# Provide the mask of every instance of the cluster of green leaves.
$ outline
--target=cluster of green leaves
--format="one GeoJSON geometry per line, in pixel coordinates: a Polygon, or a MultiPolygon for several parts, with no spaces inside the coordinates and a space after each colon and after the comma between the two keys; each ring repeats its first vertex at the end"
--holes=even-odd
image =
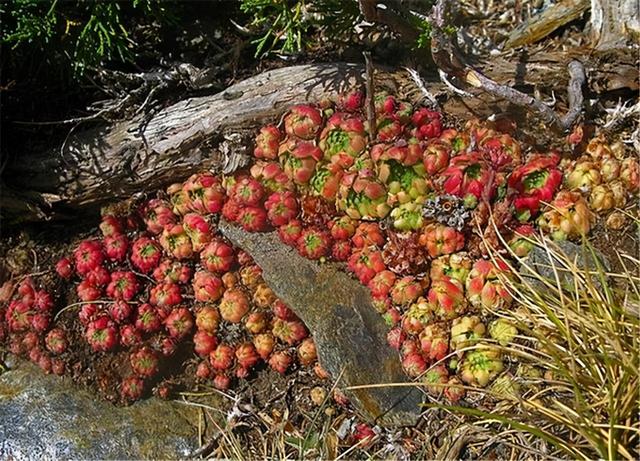
{"type": "Polygon", "coordinates": [[[351,32],[360,15],[357,2],[350,0],[317,0],[313,1],[297,0],[243,0],[240,7],[243,12],[251,15],[250,26],[258,30],[259,37],[252,42],[256,45],[256,56],[263,56],[271,52],[286,54],[295,54],[302,51],[311,44],[312,31],[324,31],[333,41],[345,36],[351,32]]]}
{"type": "Polygon", "coordinates": [[[134,43],[124,22],[124,9],[133,10],[136,14],[159,19],[163,21],[170,21],[174,18],[160,0],[131,0],[124,2],[75,0],[76,1],[10,0],[0,5],[0,13],[4,17],[0,24],[0,41],[14,50],[19,51],[29,48],[46,50],[52,58],[69,60],[76,74],[82,74],[88,67],[95,66],[104,61],[115,60],[126,62],[132,60],[134,43]]]}

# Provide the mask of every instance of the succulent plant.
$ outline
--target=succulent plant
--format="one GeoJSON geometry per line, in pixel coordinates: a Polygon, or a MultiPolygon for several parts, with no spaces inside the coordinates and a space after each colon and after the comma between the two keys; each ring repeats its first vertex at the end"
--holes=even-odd
{"type": "Polygon", "coordinates": [[[309,183],[312,193],[323,198],[328,201],[333,202],[336,198],[344,171],[340,169],[333,169],[329,167],[317,167],[309,183]]]}
{"type": "Polygon", "coordinates": [[[449,332],[446,323],[432,323],[425,326],[424,330],[420,333],[420,346],[423,354],[433,361],[438,361],[444,359],[448,352],[449,344],[449,332]]]}
{"type": "Polygon", "coordinates": [[[234,361],[235,356],[235,352],[234,348],[227,344],[220,343],[210,354],[209,357],[211,367],[215,370],[224,371],[230,369],[234,361]]]}
{"type": "Polygon", "coordinates": [[[142,215],[148,231],[154,234],[160,234],[165,228],[176,224],[178,220],[177,216],[173,213],[171,204],[165,200],[159,199],[152,199],[143,206],[142,211],[142,215]]]}
{"type": "Polygon", "coordinates": [[[436,316],[443,320],[449,320],[459,316],[466,311],[467,305],[462,284],[458,281],[454,279],[444,277],[440,279],[432,281],[431,287],[428,293],[427,299],[432,306],[436,316]]]}
{"type": "Polygon", "coordinates": [[[484,337],[486,331],[486,327],[477,316],[465,316],[454,319],[451,328],[451,339],[450,343],[452,350],[460,350],[476,344],[480,339],[484,337]]]}
{"type": "Polygon", "coordinates": [[[620,178],[630,193],[636,193],[640,188],[640,162],[635,158],[626,158],[622,161],[620,173],[620,178]]]}
{"type": "Polygon", "coordinates": [[[477,148],[482,155],[496,170],[500,171],[512,167],[521,163],[521,149],[519,143],[513,139],[509,134],[496,134],[498,133],[486,136],[477,143],[477,148]]]}
{"type": "Polygon", "coordinates": [[[164,325],[171,338],[179,341],[187,336],[191,331],[194,325],[193,317],[189,309],[182,307],[177,307],[170,312],[164,320],[164,325]]]}
{"type": "Polygon", "coordinates": [[[212,273],[205,271],[197,271],[193,278],[193,285],[195,300],[202,302],[214,302],[221,298],[224,291],[222,280],[212,273]]]}
{"type": "Polygon", "coordinates": [[[449,374],[445,365],[439,364],[427,370],[422,380],[428,393],[434,396],[437,396],[442,394],[449,379],[449,374]]]}
{"type": "Polygon", "coordinates": [[[226,321],[233,323],[240,323],[243,317],[249,312],[250,306],[248,297],[241,289],[227,289],[224,293],[220,302],[219,308],[220,316],[226,321]]]}
{"type": "Polygon", "coordinates": [[[417,202],[411,202],[407,203],[404,203],[397,207],[393,208],[390,214],[394,228],[400,231],[411,231],[420,229],[423,225],[422,204],[417,202]]]}
{"type": "Polygon", "coordinates": [[[385,236],[379,225],[379,224],[371,222],[361,222],[357,227],[351,240],[352,240],[354,247],[358,248],[373,247],[381,248],[385,241],[385,236]]]}
{"type": "Polygon", "coordinates": [[[57,262],[55,268],[56,272],[60,277],[64,279],[68,279],[72,277],[74,270],[73,263],[70,258],[66,257],[61,257],[57,262]]]}
{"type": "Polygon", "coordinates": [[[274,337],[271,333],[264,333],[256,335],[253,339],[253,343],[255,347],[257,352],[263,360],[267,360],[271,354],[275,346],[276,341],[274,337]]]}
{"type": "Polygon", "coordinates": [[[491,337],[495,340],[502,346],[506,346],[511,343],[518,333],[518,328],[510,322],[508,320],[499,318],[493,321],[489,324],[489,332],[491,337]]]}
{"type": "Polygon", "coordinates": [[[422,355],[416,352],[417,353],[411,353],[403,357],[402,361],[402,365],[404,370],[407,375],[414,378],[419,376],[426,371],[427,365],[422,355]]]}
{"type": "Polygon", "coordinates": [[[268,125],[261,128],[258,135],[256,137],[255,142],[254,157],[261,159],[270,159],[272,160],[277,158],[279,142],[280,142],[281,136],[280,130],[275,125],[268,125]]]}
{"type": "Polygon", "coordinates": [[[566,175],[565,182],[568,188],[573,189],[578,189],[584,191],[589,191],[595,186],[601,183],[601,178],[599,165],[597,163],[590,160],[579,160],[574,166],[572,170],[566,175]]]}
{"type": "Polygon", "coordinates": [[[130,354],[130,362],[132,369],[137,376],[144,378],[148,378],[157,374],[158,372],[159,361],[157,353],[148,347],[144,347],[130,354]]]}
{"type": "Polygon", "coordinates": [[[331,247],[331,240],[328,233],[317,228],[312,227],[303,230],[297,242],[297,248],[299,253],[303,256],[309,259],[319,259],[322,257],[327,255],[331,247]]]}
{"type": "Polygon", "coordinates": [[[278,227],[286,224],[297,216],[298,212],[298,206],[296,198],[293,192],[285,191],[272,193],[265,203],[265,207],[268,213],[268,218],[272,225],[278,227]]]}
{"type": "Polygon", "coordinates": [[[144,390],[144,381],[140,378],[136,376],[131,376],[123,379],[120,385],[120,394],[123,400],[130,402],[137,401],[142,397],[144,390]]]}
{"type": "Polygon", "coordinates": [[[411,121],[415,128],[412,134],[419,139],[432,138],[436,138],[440,136],[442,132],[442,127],[441,114],[438,112],[432,111],[426,108],[420,108],[412,114],[411,121]]]}
{"type": "Polygon", "coordinates": [[[154,241],[146,237],[140,237],[134,242],[132,246],[131,261],[135,267],[143,273],[148,273],[157,267],[162,256],[162,252],[160,246],[154,241]]]}
{"type": "Polygon", "coordinates": [[[482,347],[466,353],[460,366],[460,376],[463,381],[468,384],[481,387],[485,387],[489,382],[496,378],[499,373],[504,369],[504,365],[500,351],[495,347],[488,346],[482,347]]]}
{"type": "Polygon", "coordinates": [[[102,246],[99,241],[93,240],[86,240],[79,243],[79,244],[74,251],[75,265],[76,271],[81,275],[85,275],[90,271],[101,265],[104,260],[104,255],[102,246]]]}
{"type": "Polygon", "coordinates": [[[376,274],[386,269],[382,257],[382,252],[365,248],[364,248],[358,251],[354,251],[348,261],[348,269],[353,272],[360,282],[366,286],[376,274]]]}
{"type": "Polygon", "coordinates": [[[367,137],[362,119],[356,116],[345,113],[337,112],[330,117],[320,135],[319,146],[323,152],[325,161],[334,162],[337,157],[337,163],[343,168],[349,168],[353,163],[354,159],[360,155],[365,149],[367,145],[367,137]]]}
{"type": "Polygon", "coordinates": [[[488,260],[480,259],[475,262],[466,282],[467,298],[472,305],[479,308],[500,309],[506,308],[510,305],[512,300],[511,296],[500,279],[500,276],[507,276],[509,271],[508,266],[502,261],[493,262],[488,260]]]}
{"type": "Polygon", "coordinates": [[[527,163],[515,169],[509,177],[508,182],[509,188],[515,191],[515,196],[513,201],[517,216],[519,220],[524,221],[528,220],[538,214],[541,202],[549,202],[562,182],[562,174],[558,167],[560,157],[557,153],[553,152],[551,154],[543,155],[535,155],[531,157],[527,163]]]}
{"type": "Polygon", "coordinates": [[[292,219],[286,224],[282,226],[278,227],[278,234],[281,240],[286,244],[292,246],[296,246],[298,241],[299,240],[303,230],[303,226],[302,222],[296,219],[292,219]]]}
{"type": "Polygon", "coordinates": [[[322,158],[323,154],[321,150],[314,143],[295,139],[289,139],[280,145],[279,156],[283,165],[283,170],[287,177],[296,184],[301,185],[305,185],[309,183],[315,171],[316,165],[322,158]]]}
{"type": "Polygon", "coordinates": [[[390,294],[392,288],[393,288],[396,281],[396,277],[394,273],[388,270],[383,270],[375,275],[369,282],[367,286],[371,292],[372,297],[377,298],[385,297],[390,294]]]}
{"type": "Polygon", "coordinates": [[[283,375],[291,365],[293,360],[290,354],[286,351],[277,351],[272,353],[268,361],[269,366],[274,370],[283,375]]]}
{"type": "Polygon", "coordinates": [[[113,322],[106,316],[99,316],[94,320],[90,321],[87,326],[85,337],[87,341],[94,351],[99,352],[113,350],[118,344],[119,340],[118,335],[118,331],[113,322]]]}
{"type": "Polygon", "coordinates": [[[240,344],[236,347],[235,352],[236,361],[240,367],[247,369],[251,369],[257,364],[260,359],[260,357],[256,350],[254,346],[251,342],[245,342],[240,344]]]}
{"type": "Polygon", "coordinates": [[[273,336],[290,345],[291,346],[297,344],[305,338],[308,334],[306,328],[302,322],[298,320],[289,321],[280,319],[279,318],[274,320],[272,332],[273,336]]]}
{"type": "Polygon", "coordinates": [[[351,218],[345,215],[335,218],[329,223],[329,227],[331,236],[334,240],[348,240],[354,235],[356,230],[357,222],[351,218]]]}
{"type": "Polygon", "coordinates": [[[147,303],[143,303],[137,309],[135,323],[135,327],[140,331],[146,333],[154,333],[160,330],[162,325],[162,321],[158,312],[153,306],[147,303]]]}
{"type": "Polygon", "coordinates": [[[474,207],[478,200],[483,198],[489,201],[494,197],[496,190],[494,179],[493,171],[481,157],[479,153],[474,152],[469,154],[459,155],[452,158],[449,165],[445,171],[441,173],[439,183],[441,188],[444,193],[463,198],[467,207],[474,207]]]}
{"type": "Polygon", "coordinates": [[[589,209],[587,203],[579,192],[566,191],[564,190],[559,192],[550,204],[538,219],[538,223],[542,231],[551,233],[553,238],[559,240],[578,238],[589,233],[594,219],[594,215],[589,209]]]}
{"type": "Polygon", "coordinates": [[[258,161],[250,168],[250,175],[261,183],[267,193],[271,193],[281,191],[294,189],[292,183],[282,169],[279,163],[272,161],[266,162],[262,161],[258,161]]]}
{"type": "Polygon", "coordinates": [[[458,281],[463,284],[464,284],[472,267],[473,261],[467,252],[460,252],[441,256],[432,261],[430,271],[430,276],[431,280],[435,280],[447,277],[458,281]]]}
{"type": "Polygon", "coordinates": [[[454,253],[463,249],[464,245],[464,235],[453,228],[445,226],[441,224],[429,224],[422,229],[419,239],[419,242],[424,246],[428,253],[433,259],[443,255],[454,253]]]}
{"type": "Polygon", "coordinates": [[[46,347],[48,351],[54,354],[58,355],[63,353],[67,350],[68,346],[68,342],[67,337],[65,331],[59,328],[54,328],[47,333],[45,340],[46,347]]]}
{"type": "Polygon", "coordinates": [[[395,282],[390,292],[390,295],[393,303],[397,305],[409,305],[416,301],[423,293],[423,288],[420,282],[414,276],[405,276],[395,282]]]}
{"type": "Polygon", "coordinates": [[[323,120],[320,111],[314,107],[309,105],[297,105],[292,107],[290,111],[284,118],[284,125],[286,134],[293,137],[297,137],[303,139],[314,139],[322,127],[323,120]]]}
{"type": "Polygon", "coordinates": [[[191,240],[193,252],[199,252],[211,241],[211,227],[208,221],[202,216],[196,213],[188,213],[183,218],[183,228],[191,240]]]}
{"type": "Polygon", "coordinates": [[[245,230],[249,232],[258,232],[266,230],[267,226],[267,213],[262,207],[246,207],[241,209],[236,219],[236,220],[243,228],[245,230]]]}
{"type": "Polygon", "coordinates": [[[413,303],[410,306],[402,319],[402,329],[408,334],[416,335],[420,333],[433,321],[434,317],[433,307],[425,298],[421,296],[413,303]]]}
{"type": "Polygon", "coordinates": [[[354,219],[380,219],[385,217],[390,212],[390,206],[386,203],[387,191],[383,185],[376,179],[372,170],[368,169],[362,169],[357,172],[345,174],[342,179],[336,203],[337,208],[343,211],[350,217],[354,219]]]}
{"type": "MultiPolygon", "coordinates": [[[[217,213],[221,211],[227,197],[220,178],[209,173],[201,173],[193,175],[184,182],[183,191],[188,197],[188,201],[187,208],[199,213],[217,213]]],[[[183,212],[180,214],[184,215],[187,213],[183,212]]]]}
{"type": "Polygon", "coordinates": [[[179,285],[172,282],[163,282],[151,288],[150,293],[149,302],[153,305],[162,308],[172,307],[182,303],[182,297],[179,285]]]}
{"type": "Polygon", "coordinates": [[[465,207],[464,201],[460,198],[453,195],[446,194],[426,199],[422,206],[422,213],[423,217],[429,220],[434,220],[443,225],[453,228],[458,231],[462,230],[467,221],[471,218],[471,211],[465,207]]]}

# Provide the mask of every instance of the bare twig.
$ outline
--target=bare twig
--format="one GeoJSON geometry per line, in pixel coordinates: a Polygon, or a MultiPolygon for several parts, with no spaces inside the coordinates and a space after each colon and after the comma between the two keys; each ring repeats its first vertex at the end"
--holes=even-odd
{"type": "Polygon", "coordinates": [[[366,66],[366,102],[365,100],[367,115],[367,119],[370,138],[374,139],[376,135],[376,119],[374,95],[374,70],[370,52],[363,52],[366,66]]]}
{"type": "Polygon", "coordinates": [[[584,100],[581,87],[587,82],[584,67],[578,60],[571,61],[568,66],[570,81],[568,88],[569,111],[561,118],[542,101],[508,86],[499,84],[472,67],[468,63],[444,31],[445,19],[449,12],[449,0],[439,0],[433,8],[432,17],[431,50],[434,61],[438,67],[448,75],[454,76],[472,86],[498,97],[505,99],[514,104],[539,114],[543,121],[555,128],[567,132],[573,125],[581,114],[584,100]]]}

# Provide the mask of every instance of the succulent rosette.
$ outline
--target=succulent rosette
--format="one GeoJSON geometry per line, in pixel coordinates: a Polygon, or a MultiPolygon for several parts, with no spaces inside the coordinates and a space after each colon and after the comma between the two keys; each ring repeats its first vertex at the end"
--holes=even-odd
{"type": "Polygon", "coordinates": [[[466,353],[460,366],[460,376],[463,381],[468,384],[481,387],[485,387],[489,382],[496,378],[499,373],[501,373],[504,367],[500,350],[495,347],[481,347],[466,353]]]}
{"type": "Polygon", "coordinates": [[[500,134],[496,133],[485,137],[478,143],[477,148],[484,158],[490,163],[492,167],[499,171],[513,167],[521,163],[521,149],[519,143],[513,139],[509,134],[500,134]]]}
{"type": "Polygon", "coordinates": [[[486,330],[485,326],[477,316],[465,316],[454,319],[451,328],[451,339],[450,344],[452,350],[460,350],[476,344],[479,340],[485,336],[486,330]]]}
{"type": "Polygon", "coordinates": [[[311,192],[315,195],[320,196],[331,202],[335,201],[340,185],[341,180],[344,173],[340,168],[333,171],[326,167],[318,167],[310,180],[311,192]]]}
{"type": "Polygon", "coordinates": [[[511,343],[518,333],[516,326],[506,319],[498,318],[492,322],[489,326],[489,331],[491,338],[497,341],[501,346],[506,346],[511,343]]]}
{"type": "Polygon", "coordinates": [[[158,282],[170,282],[186,284],[190,280],[192,272],[190,267],[183,263],[165,258],[153,272],[154,279],[158,282]]]}
{"type": "Polygon", "coordinates": [[[111,279],[106,289],[106,293],[112,299],[129,301],[134,298],[140,288],[140,285],[135,274],[129,271],[114,271],[110,277],[111,279]]]}
{"type": "Polygon", "coordinates": [[[210,242],[212,230],[209,223],[202,215],[195,213],[188,213],[183,218],[183,228],[184,230],[191,240],[193,252],[199,252],[210,242]]]}
{"type": "Polygon", "coordinates": [[[170,201],[172,208],[173,213],[177,215],[181,216],[191,211],[191,200],[188,193],[183,189],[183,184],[181,183],[171,184],[167,189],[167,194],[169,195],[170,201]]]}
{"type": "Polygon", "coordinates": [[[440,364],[427,370],[422,380],[429,394],[436,396],[441,395],[444,391],[449,379],[449,373],[444,364],[440,364]]]}
{"type": "Polygon", "coordinates": [[[430,176],[436,175],[444,171],[449,164],[449,162],[451,155],[451,145],[449,142],[439,139],[430,139],[423,150],[422,159],[424,170],[430,176]]]}
{"type": "Polygon", "coordinates": [[[307,140],[314,139],[322,127],[323,120],[322,115],[319,110],[312,106],[308,105],[297,105],[292,107],[290,111],[284,118],[284,125],[286,134],[292,137],[296,137],[307,140]]]}
{"type": "Polygon", "coordinates": [[[297,248],[299,253],[303,256],[309,259],[319,259],[328,254],[331,248],[331,239],[328,233],[317,228],[312,227],[303,230],[297,242],[297,248]]]}
{"type": "Polygon", "coordinates": [[[377,125],[376,130],[377,136],[377,140],[381,142],[390,142],[396,139],[402,134],[403,130],[403,126],[399,119],[394,115],[384,116],[377,120],[377,125]]]}
{"type": "Polygon", "coordinates": [[[345,113],[337,112],[330,117],[320,135],[319,146],[323,153],[325,161],[332,162],[337,158],[336,162],[344,168],[349,168],[353,163],[354,159],[364,152],[367,145],[367,136],[363,122],[361,118],[345,113]]]}
{"type": "Polygon", "coordinates": [[[100,242],[96,240],[85,240],[80,242],[74,251],[75,267],[79,275],[85,275],[92,270],[101,265],[104,260],[104,254],[102,246],[100,242]]]}
{"type": "Polygon", "coordinates": [[[578,238],[589,233],[594,219],[594,215],[589,208],[587,203],[579,192],[575,192],[563,190],[559,192],[553,200],[545,209],[537,221],[542,231],[550,233],[555,240],[562,240],[574,238],[578,238]]]}
{"type": "Polygon", "coordinates": [[[432,281],[431,287],[428,293],[427,298],[432,307],[435,314],[442,320],[450,320],[457,317],[465,312],[467,308],[467,303],[465,298],[463,285],[457,280],[445,277],[437,280],[432,281]]]}
{"type": "Polygon", "coordinates": [[[413,134],[417,139],[436,138],[442,134],[442,117],[440,113],[424,108],[420,108],[412,114],[411,121],[414,127],[413,134]]]}
{"type": "Polygon", "coordinates": [[[286,191],[272,193],[264,204],[267,211],[268,218],[272,225],[278,227],[286,224],[293,219],[297,217],[299,209],[296,197],[293,192],[286,191]]]}
{"type": "Polygon", "coordinates": [[[495,174],[491,168],[482,158],[478,152],[474,152],[467,154],[459,155],[451,159],[449,166],[441,174],[438,182],[443,192],[463,198],[467,207],[473,207],[480,199],[484,198],[489,201],[494,197],[496,190],[494,179],[495,174]]]}
{"type": "Polygon", "coordinates": [[[189,198],[189,208],[199,213],[216,213],[220,212],[226,199],[226,194],[220,178],[208,173],[201,173],[190,176],[183,186],[183,191],[189,198]]]}
{"type": "Polygon", "coordinates": [[[304,185],[308,184],[314,174],[317,162],[321,160],[323,155],[321,150],[311,142],[298,140],[291,137],[280,145],[279,156],[283,166],[284,172],[290,180],[299,185],[304,185]]]}
{"type": "Polygon", "coordinates": [[[447,277],[458,281],[463,284],[465,283],[473,264],[471,257],[465,252],[460,252],[441,256],[431,262],[430,275],[431,280],[437,280],[447,277]]]}
{"type": "Polygon", "coordinates": [[[172,226],[165,228],[159,240],[162,247],[166,252],[178,260],[182,260],[191,258],[193,254],[193,250],[192,243],[182,224],[177,224],[172,226]]]}
{"type": "Polygon", "coordinates": [[[219,239],[215,239],[205,247],[200,254],[200,258],[203,266],[210,272],[223,273],[228,272],[232,267],[235,261],[235,256],[233,248],[219,239]]]}
{"type": "Polygon", "coordinates": [[[249,207],[245,207],[240,210],[236,218],[236,222],[242,226],[245,231],[252,232],[258,232],[266,230],[268,224],[267,219],[267,213],[262,207],[253,206],[249,207]]]}
{"type": "Polygon", "coordinates": [[[509,242],[509,246],[511,250],[516,256],[521,258],[526,257],[535,246],[533,239],[535,234],[535,228],[530,224],[522,224],[514,229],[513,235],[509,242]]]}
{"type": "Polygon", "coordinates": [[[403,317],[401,322],[402,330],[408,334],[412,335],[416,335],[420,333],[433,321],[434,317],[433,307],[425,298],[421,296],[412,304],[408,308],[403,317]]]}
{"type": "Polygon", "coordinates": [[[256,136],[255,143],[254,156],[259,159],[268,159],[272,160],[277,158],[279,144],[282,135],[279,129],[273,125],[268,125],[261,128],[258,135],[256,136]]]}
{"type": "Polygon", "coordinates": [[[419,337],[421,349],[424,355],[429,357],[430,360],[437,361],[444,359],[448,353],[449,347],[449,332],[446,323],[431,323],[424,328],[419,337]]]}
{"type": "Polygon", "coordinates": [[[451,148],[451,152],[450,156],[452,157],[460,154],[465,153],[471,144],[471,140],[468,132],[464,131],[459,131],[454,128],[448,128],[443,130],[438,140],[445,142],[449,144],[451,148]]]}
{"type": "Polygon", "coordinates": [[[634,193],[640,189],[640,162],[635,158],[626,158],[621,162],[620,178],[625,185],[627,189],[630,193],[634,193]]]}
{"type": "Polygon", "coordinates": [[[424,221],[422,213],[422,203],[410,202],[408,203],[404,203],[392,209],[390,216],[392,220],[394,228],[400,231],[410,231],[422,228],[424,221]]]}
{"type": "Polygon", "coordinates": [[[538,215],[541,202],[550,202],[562,181],[562,173],[557,167],[559,160],[559,156],[555,153],[547,155],[535,155],[525,164],[515,169],[508,178],[508,187],[516,192],[513,202],[517,218],[521,221],[526,221],[538,215]]]}
{"type": "Polygon", "coordinates": [[[157,267],[162,256],[162,251],[159,245],[154,241],[146,237],[140,237],[132,244],[131,261],[134,266],[144,273],[148,273],[157,267]]]}
{"type": "Polygon", "coordinates": [[[584,159],[586,160],[580,160],[576,163],[571,171],[570,170],[566,176],[565,181],[566,186],[570,189],[577,189],[583,191],[590,191],[595,186],[601,183],[600,165],[596,162],[584,159]]]}
{"type": "Polygon", "coordinates": [[[390,210],[389,206],[386,202],[387,194],[387,190],[376,178],[372,170],[368,169],[364,169],[357,172],[351,172],[343,176],[338,194],[336,204],[337,208],[343,211],[350,217],[354,219],[363,219],[370,220],[380,219],[386,217],[390,210]]]}
{"type": "Polygon", "coordinates": [[[386,268],[380,251],[374,250],[368,248],[364,248],[357,251],[354,251],[350,257],[347,265],[348,269],[353,272],[361,283],[365,285],[369,283],[374,278],[376,274],[385,270],[386,268]]]}
{"type": "Polygon", "coordinates": [[[230,197],[242,206],[249,206],[253,207],[258,206],[262,203],[265,193],[264,188],[260,182],[251,177],[243,176],[244,177],[237,178],[235,182],[231,187],[230,192],[230,197]]]}
{"type": "Polygon", "coordinates": [[[509,275],[508,266],[502,261],[493,262],[488,260],[480,259],[475,262],[466,282],[467,298],[472,305],[478,308],[482,307],[495,310],[506,308],[511,304],[512,298],[499,277],[509,275]]]}
{"type": "Polygon", "coordinates": [[[293,185],[289,178],[282,169],[279,163],[272,161],[268,162],[258,161],[250,168],[250,173],[253,178],[259,181],[266,190],[269,193],[293,189],[293,185]]]}
{"type": "Polygon", "coordinates": [[[358,222],[347,216],[344,215],[339,217],[334,218],[329,224],[329,228],[331,236],[334,240],[348,240],[354,235],[356,230],[357,223],[358,222]]]}
{"type": "Polygon", "coordinates": [[[372,159],[376,160],[378,175],[378,179],[388,188],[388,197],[387,201],[391,205],[407,203],[412,201],[416,201],[425,196],[430,191],[429,183],[424,179],[425,171],[422,163],[416,163],[420,161],[419,147],[417,155],[411,153],[415,148],[391,146],[387,148],[379,155],[375,155],[377,148],[381,145],[376,145],[372,151],[372,159]]]}
{"type": "Polygon", "coordinates": [[[224,287],[221,279],[215,275],[206,271],[197,271],[193,278],[193,285],[195,300],[202,302],[214,302],[221,298],[224,291],[224,287]]]}
{"type": "Polygon", "coordinates": [[[428,253],[433,259],[443,255],[454,253],[463,249],[465,240],[464,235],[453,228],[436,223],[425,226],[422,230],[419,239],[419,243],[424,246],[428,253]]]}

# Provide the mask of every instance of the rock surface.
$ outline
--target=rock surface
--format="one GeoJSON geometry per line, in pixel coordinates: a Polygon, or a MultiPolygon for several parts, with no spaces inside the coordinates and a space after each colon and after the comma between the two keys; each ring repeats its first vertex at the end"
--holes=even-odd
{"type": "Polygon", "coordinates": [[[0,375],[0,460],[64,459],[171,459],[184,458],[198,448],[198,430],[192,423],[198,420],[197,409],[175,402],[166,402],[151,398],[128,407],[117,407],[107,402],[99,400],[89,392],[79,389],[68,380],[44,374],[31,364],[21,363],[18,367],[0,375]]]}
{"type": "MultiPolygon", "coordinates": [[[[382,319],[372,306],[368,290],[333,264],[320,264],[303,258],[292,249],[281,243],[276,233],[249,233],[222,220],[218,228],[229,240],[249,253],[263,270],[263,278],[276,294],[294,310],[312,332],[318,351],[321,365],[336,379],[340,378],[338,385],[344,387],[408,382],[396,353],[386,344],[386,328],[382,319]]],[[[349,390],[347,394],[350,399],[368,419],[378,424],[389,426],[415,425],[421,411],[422,393],[417,387],[403,386],[387,386],[349,390]]]]}
{"type": "MultiPolygon", "coordinates": [[[[571,261],[575,261],[576,265],[581,268],[597,271],[598,266],[602,267],[606,270],[610,268],[610,264],[602,253],[596,249],[592,249],[567,241],[558,241],[556,242],[548,241],[549,252],[544,246],[535,246],[530,253],[526,264],[538,275],[548,280],[554,281],[557,273],[558,278],[562,284],[573,284],[573,274],[564,267],[562,262],[564,258],[571,261]],[[554,252],[564,255],[563,258],[552,257],[554,252]]],[[[530,275],[532,274],[524,265],[521,271],[522,275],[531,279],[533,283],[540,283],[535,275],[530,275]]],[[[597,276],[594,276],[594,283],[597,283],[597,276]]]]}

